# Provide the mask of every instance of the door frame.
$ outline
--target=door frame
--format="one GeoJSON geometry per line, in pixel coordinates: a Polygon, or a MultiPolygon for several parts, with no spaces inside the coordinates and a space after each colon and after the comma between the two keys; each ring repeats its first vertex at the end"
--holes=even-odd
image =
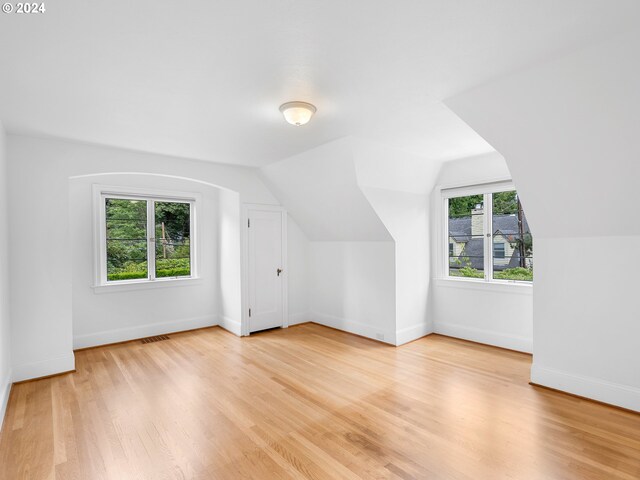
{"type": "Polygon", "coordinates": [[[288,270],[287,247],[287,213],[283,206],[275,205],[269,205],[245,203],[242,206],[242,221],[241,226],[242,236],[241,272],[242,278],[242,302],[241,335],[246,336],[250,335],[249,303],[249,273],[248,264],[249,260],[248,223],[250,211],[280,212],[281,216],[282,260],[282,305],[283,319],[282,328],[286,328],[289,326],[288,313],[288,270]]]}

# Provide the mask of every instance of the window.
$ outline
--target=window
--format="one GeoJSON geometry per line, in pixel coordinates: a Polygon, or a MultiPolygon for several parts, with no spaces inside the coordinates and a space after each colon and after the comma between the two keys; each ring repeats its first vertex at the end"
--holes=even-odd
{"type": "Polygon", "coordinates": [[[155,277],[158,278],[191,276],[191,238],[190,203],[163,201],[165,202],[154,202],[155,220],[155,277]]]}
{"type": "Polygon", "coordinates": [[[450,252],[449,261],[449,275],[454,276],[478,278],[484,278],[484,240],[483,229],[484,222],[483,195],[468,195],[449,199],[448,212],[448,227],[450,243],[459,246],[457,251],[450,252]]]}
{"type": "Polygon", "coordinates": [[[155,197],[138,194],[100,192],[98,199],[100,203],[100,255],[99,284],[107,284],[189,278],[194,278],[193,243],[195,200],[187,198],[173,198],[155,197]]]}
{"type": "Polygon", "coordinates": [[[148,247],[147,224],[147,202],[143,200],[109,198],[105,198],[106,240],[107,280],[112,281],[148,278],[148,247]]]}
{"type": "Polygon", "coordinates": [[[446,220],[445,230],[449,245],[447,267],[449,277],[460,277],[490,281],[508,281],[531,282],[533,278],[533,245],[532,236],[517,192],[505,184],[493,184],[482,187],[443,190],[443,196],[445,200],[446,220]]]}
{"type": "Polygon", "coordinates": [[[494,279],[518,281],[533,281],[533,247],[532,236],[519,198],[515,190],[507,190],[490,194],[492,209],[491,236],[495,247],[500,243],[506,248],[502,257],[494,252],[492,273],[494,279]]]}

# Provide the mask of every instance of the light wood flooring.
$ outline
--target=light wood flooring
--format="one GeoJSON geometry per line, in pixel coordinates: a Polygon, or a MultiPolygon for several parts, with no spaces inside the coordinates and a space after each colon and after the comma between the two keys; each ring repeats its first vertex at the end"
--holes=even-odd
{"type": "Polygon", "coordinates": [[[169,340],[146,344],[135,342],[76,352],[77,372],[14,386],[0,442],[0,478],[9,480],[180,479],[545,479],[640,479],[640,415],[528,385],[531,356],[434,335],[397,348],[312,324],[307,324],[240,339],[218,328],[171,335],[169,340]]]}

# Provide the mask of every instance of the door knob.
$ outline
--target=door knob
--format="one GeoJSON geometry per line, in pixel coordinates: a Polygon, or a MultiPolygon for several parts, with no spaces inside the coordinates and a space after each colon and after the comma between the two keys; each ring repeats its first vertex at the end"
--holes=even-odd
{"type": "Polygon", "coordinates": [[[277,270],[277,276],[281,276],[279,275],[281,274],[283,270],[279,268],[277,270]]]}

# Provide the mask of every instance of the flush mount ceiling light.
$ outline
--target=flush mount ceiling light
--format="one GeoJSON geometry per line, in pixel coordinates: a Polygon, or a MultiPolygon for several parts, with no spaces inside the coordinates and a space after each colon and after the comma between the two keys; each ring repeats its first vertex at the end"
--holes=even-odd
{"type": "Polygon", "coordinates": [[[309,122],[311,118],[316,112],[316,107],[309,103],[298,101],[293,101],[282,104],[279,109],[288,123],[297,126],[302,126],[309,122]]]}

